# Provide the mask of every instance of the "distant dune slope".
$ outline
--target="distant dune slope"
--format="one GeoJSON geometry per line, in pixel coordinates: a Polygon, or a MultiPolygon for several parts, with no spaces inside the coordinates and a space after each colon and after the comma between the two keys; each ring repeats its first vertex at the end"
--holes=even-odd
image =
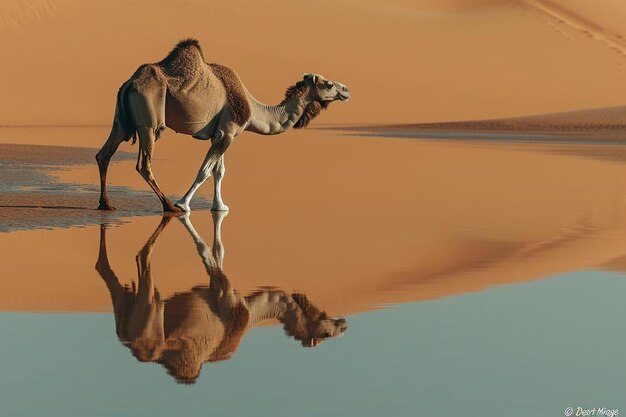
{"type": "Polygon", "coordinates": [[[412,132],[418,135],[426,135],[430,132],[445,132],[452,137],[456,134],[475,133],[539,134],[560,135],[593,139],[618,140],[626,140],[626,106],[612,107],[586,110],[513,118],[485,120],[393,125],[361,128],[364,130],[394,132],[392,131],[412,132]]]}
{"type": "MultiPolygon", "coordinates": [[[[598,22],[599,16],[594,14],[590,17],[576,13],[576,6],[571,11],[571,2],[564,7],[556,3],[544,0],[522,0],[523,4],[536,11],[547,16],[553,22],[555,29],[561,33],[566,34],[566,30],[573,30],[586,36],[618,53],[621,57],[626,58],[626,40],[621,34],[612,32],[605,27],[602,22],[598,22]]],[[[615,4],[613,5],[618,13],[620,8],[615,4]]],[[[585,8],[584,12],[589,12],[585,8]]]]}
{"type": "Polygon", "coordinates": [[[624,41],[626,22],[626,1],[508,0],[375,0],[317,1],[312,9],[304,9],[301,3],[286,0],[209,2],[201,0],[97,0],[89,1],[55,0],[0,0],[0,78],[4,81],[0,106],[0,125],[103,125],[111,122],[117,89],[142,63],[158,61],[183,37],[199,38],[207,60],[228,65],[237,71],[250,91],[260,100],[272,104],[280,101],[286,88],[308,72],[317,72],[348,84],[353,94],[351,102],[332,106],[315,123],[404,123],[497,118],[626,104],[624,41]]]}

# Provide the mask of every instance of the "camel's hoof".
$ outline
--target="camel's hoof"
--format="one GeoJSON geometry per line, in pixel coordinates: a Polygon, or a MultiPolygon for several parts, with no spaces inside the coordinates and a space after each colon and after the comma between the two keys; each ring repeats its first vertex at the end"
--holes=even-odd
{"type": "Polygon", "coordinates": [[[108,211],[113,211],[117,209],[109,204],[104,203],[100,203],[97,209],[99,210],[108,211]]]}
{"type": "Polygon", "coordinates": [[[226,205],[222,203],[223,204],[213,204],[211,208],[211,211],[221,211],[225,212],[229,211],[229,207],[226,205]]]}
{"type": "Polygon", "coordinates": [[[180,203],[182,202],[178,202],[174,204],[176,208],[177,208],[182,212],[190,212],[191,210],[188,204],[180,203]]]}

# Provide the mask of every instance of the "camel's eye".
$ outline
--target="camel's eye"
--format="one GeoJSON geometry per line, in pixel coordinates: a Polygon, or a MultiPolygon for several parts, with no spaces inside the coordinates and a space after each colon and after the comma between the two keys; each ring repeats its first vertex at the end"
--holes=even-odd
{"type": "Polygon", "coordinates": [[[325,84],[325,88],[327,89],[331,89],[333,86],[333,84],[329,82],[325,84]]]}

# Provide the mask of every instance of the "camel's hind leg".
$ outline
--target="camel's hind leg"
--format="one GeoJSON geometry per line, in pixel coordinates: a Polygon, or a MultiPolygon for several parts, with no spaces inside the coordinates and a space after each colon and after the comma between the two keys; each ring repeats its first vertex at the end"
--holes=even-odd
{"type": "Polygon", "coordinates": [[[162,131],[165,125],[165,87],[161,88],[157,82],[147,88],[146,91],[130,93],[129,100],[132,110],[134,120],[137,127],[136,129],[139,140],[139,149],[136,169],[157,195],[163,206],[163,210],[167,212],[180,212],[163,193],[160,189],[153,174],[151,166],[151,161],[157,137],[157,133],[162,131]]]}
{"type": "Polygon", "coordinates": [[[153,174],[151,166],[151,160],[155,144],[155,128],[138,127],[137,131],[139,138],[139,149],[136,169],[154,191],[160,200],[163,206],[163,210],[167,212],[180,212],[179,208],[175,207],[172,203],[164,194],[160,189],[153,174]]]}
{"type": "Polygon", "coordinates": [[[111,158],[118,148],[119,146],[124,140],[123,134],[115,124],[114,125],[108,139],[98,153],[97,152],[96,159],[98,164],[100,176],[100,185],[101,189],[98,210],[115,210],[115,208],[110,204],[107,193],[107,176],[108,166],[111,158]]]}

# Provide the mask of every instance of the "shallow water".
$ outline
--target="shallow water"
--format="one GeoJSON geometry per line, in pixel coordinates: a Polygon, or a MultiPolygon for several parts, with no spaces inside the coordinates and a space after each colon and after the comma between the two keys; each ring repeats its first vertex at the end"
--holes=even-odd
{"type": "Polygon", "coordinates": [[[345,336],[312,349],[303,349],[275,326],[253,329],[230,361],[205,365],[195,385],[178,385],[161,366],[138,362],[116,338],[111,314],[58,314],[2,313],[0,317],[4,343],[0,387],[4,399],[0,405],[0,414],[13,416],[122,415],[194,415],[205,414],[227,416],[257,415],[300,416],[331,415],[352,416],[476,415],[493,416],[538,416],[561,415],[567,406],[625,408],[623,389],[626,383],[626,365],[622,359],[626,333],[621,330],[626,311],[626,277],[622,274],[582,271],[523,285],[516,285],[434,301],[390,306],[383,310],[349,316],[350,327],[345,336]]]}

